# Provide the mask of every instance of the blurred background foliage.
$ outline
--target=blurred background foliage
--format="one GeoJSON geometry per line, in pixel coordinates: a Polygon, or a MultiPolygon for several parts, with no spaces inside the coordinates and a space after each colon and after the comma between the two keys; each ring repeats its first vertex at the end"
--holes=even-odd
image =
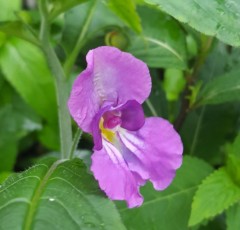
{"type": "MultiPolygon", "coordinates": [[[[146,63],[150,69],[153,85],[151,96],[144,105],[146,116],[161,116],[171,121],[180,133],[184,144],[184,162],[171,186],[163,192],[154,191],[151,184],[147,184],[141,191],[145,198],[144,204],[139,208],[127,209],[124,203],[108,201],[98,189],[96,183],[88,171],[92,144],[92,138],[84,133],[75,154],[76,158],[61,165],[52,163],[60,157],[60,150],[56,95],[54,81],[42,51],[38,37],[41,21],[36,1],[0,0],[0,190],[0,229],[44,229],[79,229],[154,229],[179,230],[190,229],[194,230],[221,229],[235,230],[240,229],[240,52],[240,0],[208,1],[138,0],[49,0],[48,4],[51,27],[51,42],[67,76],[68,94],[75,77],[86,67],[85,56],[88,50],[103,45],[115,46],[124,51],[129,52],[146,63]],[[40,190],[34,176],[40,178],[44,191],[40,190]],[[54,175],[69,184],[60,181],[50,182],[54,175]],[[54,164],[54,173],[49,178],[46,169],[51,170],[54,164]],[[29,200],[36,204],[33,208],[28,209],[29,200]],[[56,200],[60,202],[50,202],[56,200]]],[[[72,128],[76,130],[75,123],[72,128]]]]}

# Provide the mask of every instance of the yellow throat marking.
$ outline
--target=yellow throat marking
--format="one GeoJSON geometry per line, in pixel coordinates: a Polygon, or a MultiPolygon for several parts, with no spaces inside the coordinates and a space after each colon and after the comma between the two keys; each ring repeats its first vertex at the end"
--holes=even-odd
{"type": "Polygon", "coordinates": [[[115,132],[112,131],[108,129],[105,129],[103,125],[103,118],[101,118],[100,122],[99,127],[101,131],[103,136],[110,142],[114,142],[113,141],[115,137],[115,132]]]}

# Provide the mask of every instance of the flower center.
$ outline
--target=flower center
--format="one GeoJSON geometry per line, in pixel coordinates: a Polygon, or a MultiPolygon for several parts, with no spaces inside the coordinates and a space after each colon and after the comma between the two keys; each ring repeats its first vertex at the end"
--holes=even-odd
{"type": "Polygon", "coordinates": [[[100,121],[99,127],[101,131],[103,136],[110,142],[113,142],[115,137],[115,132],[119,126],[119,124],[120,126],[122,121],[120,115],[121,114],[115,114],[110,112],[106,112],[108,113],[104,114],[100,121]]]}
{"type": "Polygon", "coordinates": [[[100,129],[102,134],[105,138],[106,139],[110,142],[113,142],[115,136],[115,132],[109,129],[106,129],[103,124],[104,124],[104,122],[103,118],[101,118],[99,126],[100,129]]]}

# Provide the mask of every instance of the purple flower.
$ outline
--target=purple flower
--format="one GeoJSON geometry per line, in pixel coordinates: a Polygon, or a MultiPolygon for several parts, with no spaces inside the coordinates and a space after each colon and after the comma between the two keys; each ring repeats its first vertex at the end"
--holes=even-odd
{"type": "Polygon", "coordinates": [[[93,135],[94,143],[94,152],[92,156],[92,161],[91,170],[98,181],[101,189],[104,190],[108,197],[113,200],[126,200],[129,208],[139,206],[143,203],[143,198],[139,191],[139,187],[145,184],[146,180],[150,180],[156,190],[162,190],[169,186],[175,175],[176,170],[181,166],[183,147],[180,137],[169,122],[161,118],[155,117],[145,118],[143,110],[141,105],[149,95],[151,90],[151,79],[147,65],[130,54],[111,47],[99,47],[87,53],[87,67],[78,77],[74,82],[70,97],[68,104],[69,109],[72,116],[82,130],[93,135]]]}

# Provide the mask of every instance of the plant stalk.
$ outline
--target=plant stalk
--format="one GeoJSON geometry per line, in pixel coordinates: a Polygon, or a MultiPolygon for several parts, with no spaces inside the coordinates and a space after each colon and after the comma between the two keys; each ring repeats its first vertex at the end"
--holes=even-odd
{"type": "Polygon", "coordinates": [[[78,128],[78,129],[75,134],[74,137],[71,149],[69,153],[69,157],[67,158],[72,159],[74,155],[75,150],[76,152],[77,146],[81,138],[82,134],[83,133],[81,129],[78,128]]]}
{"type": "Polygon", "coordinates": [[[41,47],[42,49],[50,69],[54,77],[55,81],[56,92],[58,108],[59,129],[60,131],[61,155],[62,159],[67,158],[71,147],[72,139],[71,119],[67,107],[67,88],[65,75],[61,64],[53,48],[50,43],[49,36],[50,31],[50,27],[48,19],[48,12],[46,0],[38,0],[38,5],[41,16],[41,23],[40,34],[39,38],[41,43],[41,47]]]}

